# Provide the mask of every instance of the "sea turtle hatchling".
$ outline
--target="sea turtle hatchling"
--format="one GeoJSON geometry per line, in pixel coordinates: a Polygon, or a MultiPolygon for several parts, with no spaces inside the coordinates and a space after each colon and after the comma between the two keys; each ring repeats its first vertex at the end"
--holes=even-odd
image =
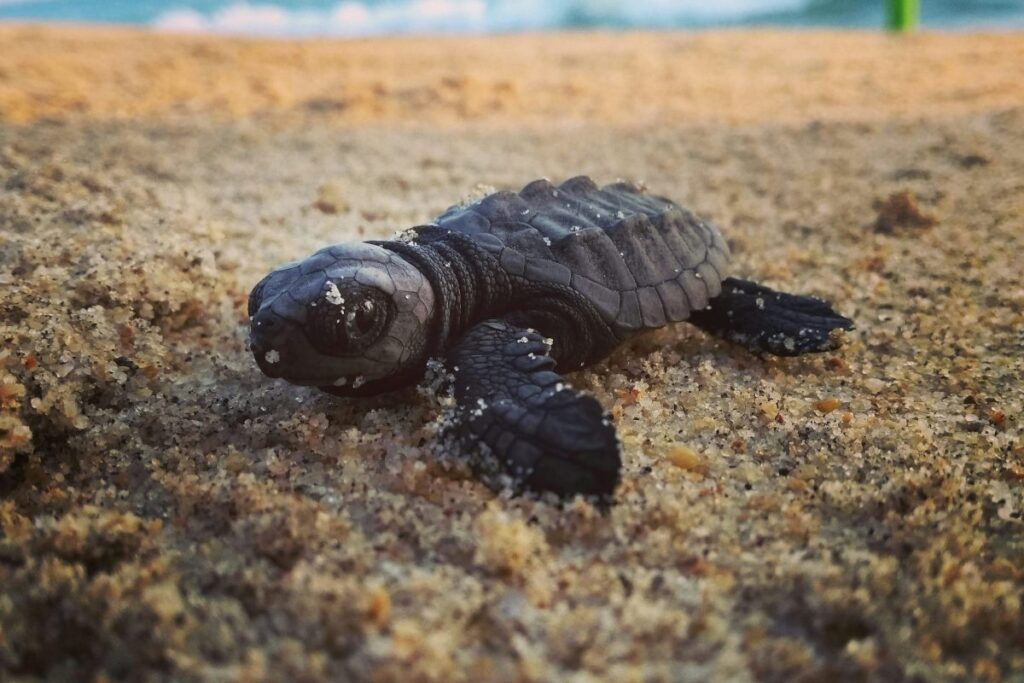
{"type": "Polygon", "coordinates": [[[559,374],[596,363],[634,334],[684,320],[756,352],[786,356],[834,349],[836,329],[851,329],[852,323],[819,298],[782,293],[727,276],[730,252],[718,229],[673,202],[621,182],[598,188],[588,177],[576,177],[556,186],[544,179],[530,183],[519,192],[497,192],[469,205],[453,206],[429,225],[415,227],[393,240],[338,244],[324,248],[303,260],[283,265],[264,277],[250,294],[251,349],[263,373],[343,396],[366,396],[416,383],[424,374],[428,359],[440,357],[453,377],[455,407],[449,430],[488,484],[566,495],[579,493],[610,496],[620,480],[621,459],[616,430],[595,398],[574,390],[559,374]]]}

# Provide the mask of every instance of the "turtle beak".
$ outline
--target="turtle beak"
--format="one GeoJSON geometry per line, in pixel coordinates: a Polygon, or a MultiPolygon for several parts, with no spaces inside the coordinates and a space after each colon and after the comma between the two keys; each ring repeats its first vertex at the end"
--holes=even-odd
{"type": "Polygon", "coordinates": [[[263,309],[253,316],[250,323],[250,348],[261,371],[268,376],[274,378],[281,377],[283,366],[280,348],[281,344],[274,344],[284,336],[285,328],[284,322],[275,314],[267,309],[263,309]]]}

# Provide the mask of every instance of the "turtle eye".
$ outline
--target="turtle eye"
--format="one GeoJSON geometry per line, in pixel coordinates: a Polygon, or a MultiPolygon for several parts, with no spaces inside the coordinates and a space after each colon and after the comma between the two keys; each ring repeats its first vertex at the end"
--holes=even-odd
{"type": "Polygon", "coordinates": [[[367,338],[376,338],[380,321],[382,317],[373,300],[367,299],[358,304],[354,309],[346,314],[346,333],[349,340],[358,343],[358,341],[367,338]]]}
{"type": "Polygon", "coordinates": [[[373,289],[361,287],[338,287],[336,283],[328,282],[321,296],[307,307],[306,331],[311,344],[320,352],[332,356],[357,355],[369,347],[380,338],[387,324],[389,313],[387,303],[383,299],[383,294],[373,289]]]}

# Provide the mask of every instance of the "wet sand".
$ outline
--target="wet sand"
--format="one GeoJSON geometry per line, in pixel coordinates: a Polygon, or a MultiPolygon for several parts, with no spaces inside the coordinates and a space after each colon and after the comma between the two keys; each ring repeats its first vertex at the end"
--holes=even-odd
{"type": "Polygon", "coordinates": [[[1024,675],[1024,439],[1024,292],[1020,264],[1024,246],[1024,39],[1015,35],[925,35],[902,39],[863,33],[737,32],[329,42],[239,41],[72,28],[0,27],[0,664],[2,679],[99,680],[1020,680],[1024,675]],[[609,406],[624,443],[625,475],[616,506],[606,516],[582,499],[565,506],[495,494],[430,448],[440,402],[414,389],[371,400],[348,402],[262,378],[245,347],[247,290],[269,267],[329,243],[390,236],[490,187],[517,188],[540,175],[558,179],[578,174],[639,181],[719,224],[734,250],[734,272],[778,288],[826,296],[858,325],[838,352],[789,360],[759,358],[684,325],[643,337],[573,380],[609,406]]]}

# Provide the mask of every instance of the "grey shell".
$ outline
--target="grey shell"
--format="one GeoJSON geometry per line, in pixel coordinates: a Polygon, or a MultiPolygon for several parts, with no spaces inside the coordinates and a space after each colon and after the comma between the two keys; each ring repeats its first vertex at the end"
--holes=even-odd
{"type": "Polygon", "coordinates": [[[667,199],[645,194],[633,185],[621,182],[598,188],[587,176],[569,179],[557,187],[546,180],[533,181],[519,192],[496,192],[468,206],[453,206],[434,222],[441,227],[468,235],[497,257],[506,272],[534,281],[567,284],[587,297],[618,335],[688,319],[691,311],[707,308],[709,300],[719,294],[731,254],[719,230],[667,199]]]}

